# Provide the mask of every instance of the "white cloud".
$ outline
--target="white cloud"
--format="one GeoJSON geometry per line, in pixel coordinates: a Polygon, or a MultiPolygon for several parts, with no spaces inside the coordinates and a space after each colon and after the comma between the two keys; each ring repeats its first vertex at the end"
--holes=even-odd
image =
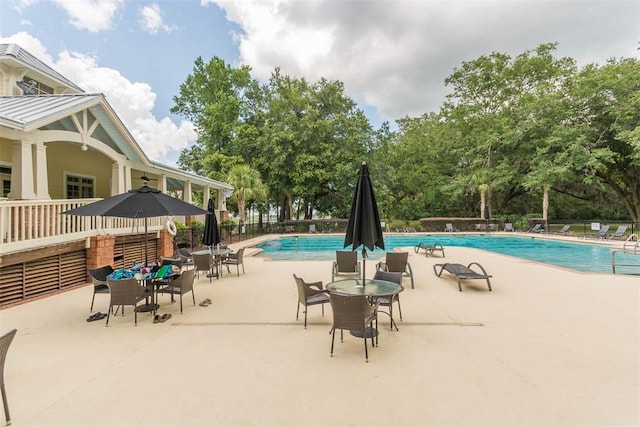
{"type": "Polygon", "coordinates": [[[13,8],[19,12],[21,12],[28,7],[33,5],[37,3],[38,0],[17,0],[14,4],[13,8]]]}
{"type": "Polygon", "coordinates": [[[191,123],[184,121],[178,126],[168,118],[157,119],[152,112],[155,105],[156,95],[147,83],[131,82],[121,75],[119,71],[98,66],[95,57],[64,51],[59,54],[59,59],[56,64],[56,69],[68,78],[90,93],[104,93],[109,103],[122,120],[143,150],[152,160],[167,164],[172,164],[173,154],[186,148],[196,140],[196,134],[191,123]]]}
{"type": "Polygon", "coordinates": [[[153,35],[157,34],[160,31],[164,31],[168,33],[172,31],[174,27],[164,23],[163,13],[158,4],[156,3],[150,5],[141,7],[139,11],[140,17],[139,22],[143,30],[153,35]]]}
{"type": "Polygon", "coordinates": [[[119,8],[124,4],[124,0],[50,0],[55,4],[63,9],[69,16],[70,22],[75,28],[93,33],[111,29],[113,25],[113,21],[119,8]]]}
{"type": "Polygon", "coordinates": [[[213,3],[224,9],[228,20],[238,24],[243,32],[234,35],[239,45],[241,63],[251,66],[256,77],[266,80],[277,66],[283,73],[314,80],[324,77],[343,81],[348,94],[358,102],[373,106],[384,119],[393,120],[407,115],[414,116],[439,109],[448,90],[443,80],[465,61],[470,61],[495,51],[516,55],[535,48],[542,43],[559,42],[557,56],[571,56],[581,65],[593,62],[603,63],[610,57],[632,57],[636,55],[638,19],[640,12],[640,3],[635,0],[521,0],[516,2],[503,0],[396,0],[392,4],[384,0],[242,0],[201,0],[202,6],[213,3]]]}
{"type": "Polygon", "coordinates": [[[159,119],[152,114],[156,99],[156,95],[148,84],[129,81],[116,70],[99,66],[95,57],[64,50],[58,54],[58,59],[54,60],[40,41],[27,33],[23,32],[4,38],[0,38],[0,43],[16,43],[75,83],[89,93],[102,93],[149,158],[157,162],[173,166],[178,153],[193,144],[198,137],[191,122],[182,121],[178,126],[167,117],[159,119]]]}
{"type": "Polygon", "coordinates": [[[26,32],[22,31],[7,37],[0,37],[0,43],[15,43],[26,50],[33,55],[49,66],[55,66],[52,58],[47,51],[46,47],[37,39],[26,32]]]}

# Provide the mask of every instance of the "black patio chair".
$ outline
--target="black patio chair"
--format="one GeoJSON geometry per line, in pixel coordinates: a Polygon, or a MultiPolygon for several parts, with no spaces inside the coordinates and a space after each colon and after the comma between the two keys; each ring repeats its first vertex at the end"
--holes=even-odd
{"type": "Polygon", "coordinates": [[[0,390],[2,397],[6,421],[6,425],[10,425],[11,421],[7,397],[5,388],[4,375],[4,370],[6,357],[10,346],[18,330],[14,329],[0,337],[0,390]]]}
{"type": "Polygon", "coordinates": [[[298,300],[296,318],[297,321],[299,317],[299,309],[300,305],[304,305],[304,328],[307,329],[307,317],[308,307],[314,305],[322,305],[322,316],[324,316],[324,304],[329,302],[329,296],[326,290],[324,290],[322,282],[307,283],[302,279],[293,274],[294,279],[295,279],[298,291],[298,300]]]}
{"type": "Polygon", "coordinates": [[[109,288],[107,282],[107,276],[115,271],[111,265],[106,265],[101,267],[90,270],[90,276],[93,283],[93,293],[92,300],[90,308],[90,312],[93,311],[93,307],[96,294],[109,294],[109,288]]]}

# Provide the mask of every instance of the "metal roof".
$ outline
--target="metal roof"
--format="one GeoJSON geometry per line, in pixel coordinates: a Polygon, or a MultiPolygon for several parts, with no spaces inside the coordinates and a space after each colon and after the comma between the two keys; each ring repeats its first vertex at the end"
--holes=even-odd
{"type": "Polygon", "coordinates": [[[148,165],[149,160],[111,108],[102,94],[58,94],[60,95],[7,96],[0,96],[0,125],[5,127],[28,132],[38,129],[43,130],[66,130],[76,132],[78,131],[72,121],[71,116],[88,109],[90,122],[97,120],[99,124],[92,136],[116,151],[124,155],[132,161],[148,165]]]}
{"type": "Polygon", "coordinates": [[[71,81],[22,48],[19,45],[11,43],[12,44],[0,44],[0,60],[3,57],[10,57],[37,71],[66,86],[73,88],[78,91],[84,92],[81,88],[71,81]]]}
{"type": "Polygon", "coordinates": [[[0,96],[0,124],[7,127],[27,131],[33,130],[51,122],[69,115],[76,111],[87,108],[92,105],[100,103],[104,96],[98,94],[69,94],[67,95],[42,95],[0,96]]]}
{"type": "MultiPolygon", "coordinates": [[[[79,114],[84,110],[88,111],[89,125],[96,120],[100,123],[92,134],[92,137],[136,163],[192,180],[195,185],[206,185],[231,191],[234,186],[152,161],[148,159],[133,137],[110,106],[102,94],[59,94],[61,95],[5,96],[0,96],[0,126],[26,132],[37,130],[64,130],[72,132],[78,131],[71,118],[75,114],[79,114]]],[[[168,184],[179,188],[181,184],[173,177],[167,176],[168,184]]]]}
{"type": "MultiPolygon", "coordinates": [[[[151,162],[152,166],[157,169],[162,170],[170,172],[179,172],[181,176],[185,177],[189,177],[193,179],[204,182],[213,187],[218,188],[224,189],[229,191],[233,191],[234,187],[232,185],[219,181],[211,179],[189,172],[184,171],[176,168],[152,161],[151,162]]],[[[171,185],[179,185],[176,183],[171,182],[171,185]]],[[[166,180],[171,181],[171,177],[166,180]]]]}

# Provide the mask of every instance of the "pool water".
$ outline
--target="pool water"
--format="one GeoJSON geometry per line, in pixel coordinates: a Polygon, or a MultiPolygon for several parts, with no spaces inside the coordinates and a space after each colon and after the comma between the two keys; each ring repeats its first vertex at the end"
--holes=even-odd
{"type": "MultiPolygon", "coordinates": [[[[386,251],[392,251],[397,247],[413,247],[420,243],[433,244],[437,242],[446,247],[451,246],[477,248],[497,253],[585,272],[597,272],[612,273],[610,246],[518,236],[490,235],[486,234],[462,235],[391,234],[384,237],[386,251]]],[[[257,246],[264,251],[257,256],[267,257],[276,260],[335,260],[335,250],[343,250],[344,236],[340,235],[322,236],[304,236],[289,236],[269,240],[257,246]]],[[[640,264],[640,255],[626,254],[617,254],[616,264],[640,264]]],[[[640,268],[616,266],[616,273],[625,274],[640,274],[640,268]]],[[[377,260],[385,256],[385,251],[376,248],[375,252],[367,250],[369,258],[377,260]]]]}

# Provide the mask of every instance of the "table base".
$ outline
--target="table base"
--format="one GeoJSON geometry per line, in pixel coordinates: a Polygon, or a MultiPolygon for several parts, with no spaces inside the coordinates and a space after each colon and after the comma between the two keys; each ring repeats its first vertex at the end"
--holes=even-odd
{"type": "Polygon", "coordinates": [[[154,311],[158,310],[159,306],[159,304],[144,304],[146,305],[141,305],[136,308],[136,311],[141,312],[147,312],[154,311]]]}
{"type": "MultiPolygon", "coordinates": [[[[364,337],[368,338],[377,337],[378,333],[377,328],[367,327],[365,329],[364,337]]],[[[351,335],[356,337],[363,338],[363,334],[362,331],[357,331],[351,330],[350,333],[351,335]]]]}

